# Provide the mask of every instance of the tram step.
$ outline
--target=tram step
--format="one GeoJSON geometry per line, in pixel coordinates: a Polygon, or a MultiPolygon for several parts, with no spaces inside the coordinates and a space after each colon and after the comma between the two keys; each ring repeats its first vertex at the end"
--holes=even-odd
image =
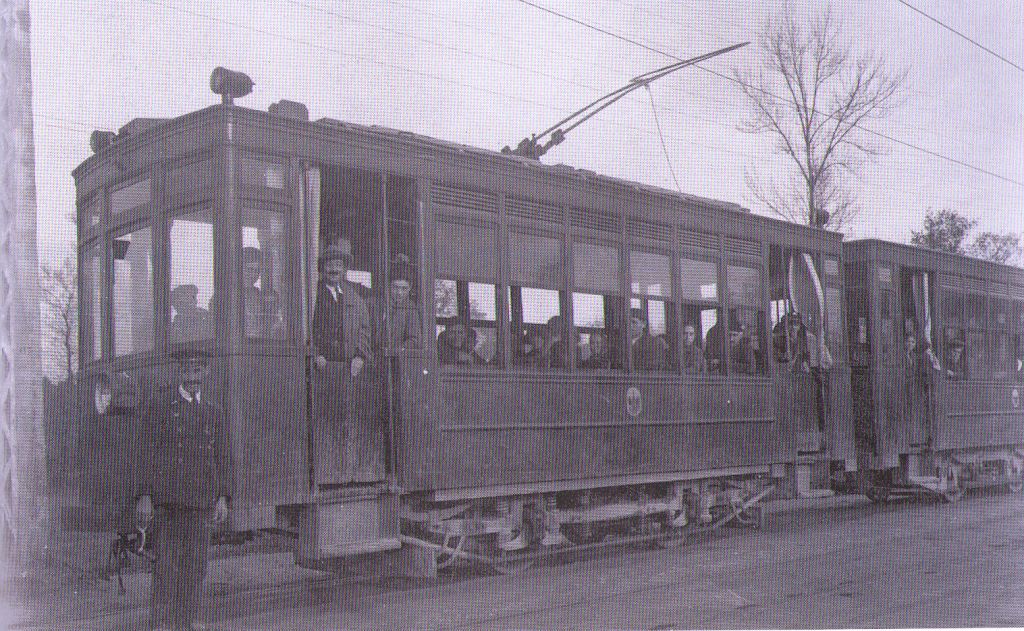
{"type": "Polygon", "coordinates": [[[301,565],[332,558],[349,557],[400,548],[398,513],[399,500],[397,495],[381,494],[374,497],[364,497],[326,503],[316,503],[303,506],[300,510],[298,524],[298,539],[295,551],[296,562],[301,565]]]}

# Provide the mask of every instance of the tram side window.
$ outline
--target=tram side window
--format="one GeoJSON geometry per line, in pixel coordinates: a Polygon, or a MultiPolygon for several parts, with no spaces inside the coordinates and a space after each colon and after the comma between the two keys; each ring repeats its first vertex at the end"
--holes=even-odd
{"type": "Polygon", "coordinates": [[[767,367],[764,350],[766,346],[765,315],[762,296],[761,273],[759,269],[730,264],[727,268],[727,277],[730,301],[729,334],[729,363],[730,371],[737,374],[767,374],[767,367]]]}
{"type": "Polygon", "coordinates": [[[987,306],[986,296],[979,294],[967,294],[965,298],[966,336],[966,356],[967,360],[966,371],[969,378],[983,378],[989,370],[990,364],[986,344],[986,337],[988,325],[987,306]]]}
{"type": "Polygon", "coordinates": [[[511,230],[508,241],[509,267],[508,312],[511,334],[512,360],[514,365],[532,368],[568,369],[571,362],[570,355],[573,345],[569,344],[565,320],[562,316],[562,300],[559,288],[563,285],[562,242],[559,238],[511,230]]]}
{"type": "Polygon", "coordinates": [[[965,300],[963,294],[947,287],[943,287],[940,316],[943,328],[942,349],[942,366],[945,376],[952,380],[961,380],[966,378],[966,358],[965,354],[966,332],[964,325],[964,316],[965,300]]]}
{"type": "Polygon", "coordinates": [[[577,241],[572,244],[574,291],[572,295],[573,324],[581,369],[618,369],[622,367],[624,354],[622,348],[623,332],[621,322],[624,304],[619,285],[619,250],[614,247],[596,243],[577,241]]]}
{"type": "Polygon", "coordinates": [[[652,252],[631,251],[630,257],[631,292],[630,329],[631,364],[634,371],[647,372],[657,372],[674,370],[676,365],[675,356],[676,323],[674,305],[671,301],[670,257],[652,252]]]}
{"type": "Polygon", "coordinates": [[[492,281],[496,275],[494,256],[496,249],[495,230],[491,227],[442,220],[436,225],[435,254],[437,273],[435,284],[435,312],[437,328],[437,353],[439,363],[451,365],[484,365],[497,366],[501,364],[497,331],[497,286],[492,281]]]}
{"type": "Polygon", "coordinates": [[[500,363],[498,350],[496,313],[496,287],[491,284],[445,279],[436,279],[435,284],[435,296],[437,327],[437,351],[439,364],[448,365],[488,365],[495,366],[500,363]]]}
{"type": "Polygon", "coordinates": [[[508,292],[509,322],[511,323],[513,354],[513,364],[521,367],[564,369],[568,368],[570,345],[566,343],[564,319],[561,314],[560,291],[539,288],[510,286],[508,292]]]}
{"type": "Polygon", "coordinates": [[[1014,343],[1015,355],[1014,368],[1017,380],[1024,382],[1024,302],[1013,302],[1013,312],[1015,316],[1012,321],[1012,325],[1014,334],[1014,343]]]}
{"type": "Polygon", "coordinates": [[[701,374],[706,373],[723,374],[725,369],[725,341],[720,324],[720,304],[718,276],[718,264],[712,261],[680,258],[680,295],[682,306],[683,347],[681,354],[681,367],[685,374],[701,374]],[[691,348],[689,331],[692,327],[694,333],[692,343],[698,350],[691,348]]]}
{"type": "Polygon", "coordinates": [[[170,259],[169,279],[171,302],[170,308],[169,335],[171,343],[211,339],[214,334],[214,324],[211,312],[211,302],[214,290],[213,266],[214,262],[213,214],[205,209],[179,215],[171,220],[169,241],[170,259]]]}
{"type": "Polygon", "coordinates": [[[153,349],[153,273],[151,228],[147,226],[112,239],[112,289],[114,350],[117,357],[153,349]]]}
{"type": "Polygon", "coordinates": [[[990,328],[990,353],[992,377],[998,380],[1009,380],[1011,373],[1012,365],[1010,344],[1009,301],[1003,298],[992,298],[991,303],[990,328]]]}
{"type": "Polygon", "coordinates": [[[86,321],[82,323],[85,337],[87,351],[83,356],[86,362],[100,359],[102,354],[103,336],[103,319],[101,286],[102,282],[102,269],[103,251],[100,243],[95,243],[84,249],[82,257],[82,291],[86,308],[86,321]]]}
{"type": "Polygon", "coordinates": [[[283,339],[287,337],[285,310],[287,292],[284,284],[285,270],[285,223],[283,213],[267,210],[245,209],[243,213],[241,265],[241,298],[243,313],[243,331],[246,338],[283,339]]]}

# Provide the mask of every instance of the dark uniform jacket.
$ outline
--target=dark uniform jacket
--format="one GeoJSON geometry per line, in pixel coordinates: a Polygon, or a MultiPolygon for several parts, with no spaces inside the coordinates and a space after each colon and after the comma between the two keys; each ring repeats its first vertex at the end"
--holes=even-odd
{"type": "Polygon", "coordinates": [[[321,283],[317,292],[312,328],[312,343],[317,353],[330,361],[348,361],[358,355],[368,360],[371,356],[370,345],[370,318],[366,302],[353,285],[347,282],[342,284],[341,290],[336,299],[326,284],[321,283]]]}
{"type": "Polygon", "coordinates": [[[201,509],[211,508],[219,496],[230,497],[232,488],[228,431],[224,414],[200,394],[199,400],[188,401],[176,386],[159,394],[149,402],[142,417],[143,439],[139,495],[149,495],[155,506],[168,505],[201,509]]]}

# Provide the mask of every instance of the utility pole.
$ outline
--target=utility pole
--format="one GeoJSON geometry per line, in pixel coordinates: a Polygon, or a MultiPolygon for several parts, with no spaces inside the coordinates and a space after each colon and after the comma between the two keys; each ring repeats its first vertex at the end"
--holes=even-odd
{"type": "Polygon", "coordinates": [[[42,410],[38,270],[36,243],[36,201],[34,167],[29,0],[0,0],[0,555],[6,571],[26,566],[30,559],[42,558],[49,522],[42,410]]]}

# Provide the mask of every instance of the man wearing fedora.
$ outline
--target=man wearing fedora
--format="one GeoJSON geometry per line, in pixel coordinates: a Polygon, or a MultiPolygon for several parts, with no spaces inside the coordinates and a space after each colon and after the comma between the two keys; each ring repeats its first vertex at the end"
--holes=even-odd
{"type": "Polygon", "coordinates": [[[226,418],[220,409],[212,403],[202,388],[208,369],[208,356],[203,350],[189,349],[177,352],[178,378],[171,388],[155,395],[144,410],[140,486],[136,510],[140,523],[149,524],[155,521],[156,551],[152,583],[151,624],[154,629],[197,629],[207,561],[212,525],[221,524],[227,519],[231,487],[230,456],[226,418]]]}
{"type": "Polygon", "coordinates": [[[364,382],[367,362],[372,358],[370,347],[371,327],[368,306],[356,287],[344,278],[353,260],[351,243],[345,239],[337,239],[325,247],[320,258],[320,279],[314,306],[311,341],[315,366],[314,389],[316,396],[316,439],[318,478],[325,483],[346,482],[360,466],[354,443],[362,428],[354,425],[363,416],[356,413],[369,388],[364,382]]]}

